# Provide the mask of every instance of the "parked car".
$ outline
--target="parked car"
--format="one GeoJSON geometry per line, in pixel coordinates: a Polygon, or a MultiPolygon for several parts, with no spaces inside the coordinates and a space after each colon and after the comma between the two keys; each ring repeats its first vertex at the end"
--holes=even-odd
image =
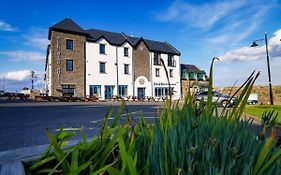
{"type": "Polygon", "coordinates": [[[250,105],[257,105],[258,104],[258,100],[249,100],[246,102],[250,105]]]}
{"type": "MultiPolygon", "coordinates": [[[[230,107],[234,106],[237,99],[235,98],[237,97],[233,97],[214,91],[212,92],[213,97],[212,102],[215,103],[220,106],[225,107],[230,107]]],[[[199,105],[201,99],[202,99],[204,104],[208,103],[207,102],[208,96],[208,92],[206,91],[202,92],[199,92],[195,94],[195,101],[196,105],[199,105]]]]}
{"type": "Polygon", "coordinates": [[[247,103],[250,105],[257,105],[258,103],[258,94],[254,93],[251,93],[249,96],[247,103]]]}

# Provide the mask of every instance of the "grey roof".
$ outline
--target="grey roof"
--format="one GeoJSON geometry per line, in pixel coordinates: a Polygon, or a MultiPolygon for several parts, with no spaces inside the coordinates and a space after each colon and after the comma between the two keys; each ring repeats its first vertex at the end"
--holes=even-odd
{"type": "Polygon", "coordinates": [[[187,70],[189,72],[197,72],[201,73],[202,72],[203,74],[204,71],[199,69],[197,66],[190,64],[181,64],[181,72],[184,72],[182,71],[187,70]]]}
{"type": "Polygon", "coordinates": [[[169,43],[165,42],[155,41],[136,37],[128,36],[127,35],[123,33],[119,33],[111,32],[95,29],[91,29],[85,30],[83,29],[72,20],[69,18],[67,18],[50,27],[48,39],[49,38],[50,40],[51,30],[58,30],[66,32],[75,33],[79,34],[86,35],[88,41],[96,41],[101,38],[105,38],[111,45],[120,45],[127,41],[129,43],[134,47],[138,45],[139,41],[144,41],[144,42],[150,51],[157,52],[168,53],[178,55],[180,55],[180,52],[171,45],[169,43]]]}
{"type": "Polygon", "coordinates": [[[145,42],[148,47],[149,50],[154,51],[168,53],[180,54],[179,51],[178,51],[168,43],[166,42],[155,41],[146,39],[144,39],[145,42]]]}
{"type": "Polygon", "coordinates": [[[122,34],[118,33],[111,32],[95,29],[88,29],[90,30],[86,30],[89,35],[87,39],[93,40],[95,41],[101,38],[102,37],[104,37],[110,44],[115,45],[119,45],[123,44],[126,40],[126,39],[122,34]]]}
{"type": "Polygon", "coordinates": [[[49,31],[49,35],[48,37],[50,40],[50,31],[53,30],[57,30],[66,32],[75,33],[86,35],[88,34],[87,32],[78,25],[71,19],[69,18],[65,18],[65,19],[57,23],[50,27],[49,31]]]}
{"type": "Polygon", "coordinates": [[[59,29],[63,30],[76,32],[81,33],[86,33],[81,27],[76,24],[73,20],[69,18],[65,18],[65,19],[56,24],[50,27],[53,29],[59,29]]]}
{"type": "Polygon", "coordinates": [[[127,38],[130,43],[134,46],[135,46],[140,39],[140,38],[135,37],[131,36],[128,36],[126,35],[127,38]]]}

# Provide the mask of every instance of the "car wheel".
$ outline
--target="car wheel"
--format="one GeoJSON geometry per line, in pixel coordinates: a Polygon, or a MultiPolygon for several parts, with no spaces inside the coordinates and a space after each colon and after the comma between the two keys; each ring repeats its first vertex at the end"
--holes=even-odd
{"type": "Polygon", "coordinates": [[[225,100],[221,102],[221,106],[225,108],[226,107],[229,105],[227,100],[225,100]]]}

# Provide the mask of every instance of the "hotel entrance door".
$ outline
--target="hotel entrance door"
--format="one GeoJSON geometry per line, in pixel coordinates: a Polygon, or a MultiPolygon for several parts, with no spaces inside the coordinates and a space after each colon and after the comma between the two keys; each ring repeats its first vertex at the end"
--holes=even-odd
{"type": "Polygon", "coordinates": [[[138,92],[137,90],[138,94],[138,98],[141,99],[139,98],[144,98],[145,96],[145,88],[138,88],[138,92]]]}
{"type": "Polygon", "coordinates": [[[113,92],[114,86],[105,86],[105,99],[108,100],[113,96],[113,92]]]}

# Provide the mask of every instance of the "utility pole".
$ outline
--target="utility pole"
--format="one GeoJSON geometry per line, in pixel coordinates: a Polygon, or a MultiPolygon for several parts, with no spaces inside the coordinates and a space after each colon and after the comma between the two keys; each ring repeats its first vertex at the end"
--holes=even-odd
{"type": "Polygon", "coordinates": [[[272,84],[271,80],[271,76],[270,65],[269,59],[268,46],[268,42],[267,35],[265,32],[265,40],[266,46],[267,62],[268,73],[269,83],[269,88],[270,104],[272,105],[274,104],[273,99],[272,85],[271,82],[272,84]]]}
{"type": "Polygon", "coordinates": [[[266,55],[267,66],[268,72],[268,78],[269,82],[268,80],[269,86],[269,93],[270,105],[274,105],[273,97],[272,86],[271,78],[270,63],[268,49],[268,41],[267,34],[265,31],[265,37],[261,39],[254,40],[254,41],[251,46],[251,47],[255,47],[260,46],[256,43],[260,41],[265,41],[266,55]]]}

